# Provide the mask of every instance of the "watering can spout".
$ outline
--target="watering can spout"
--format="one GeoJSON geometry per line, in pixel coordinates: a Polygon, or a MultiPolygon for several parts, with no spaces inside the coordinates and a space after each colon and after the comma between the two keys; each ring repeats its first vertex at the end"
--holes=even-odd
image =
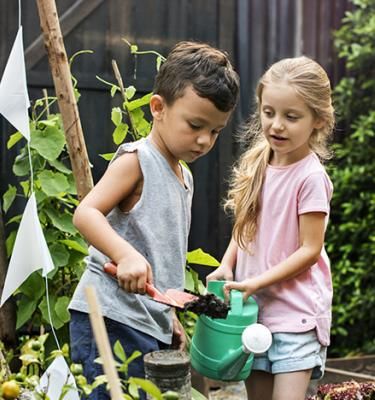
{"type": "Polygon", "coordinates": [[[272,343],[272,335],[268,328],[261,324],[255,323],[246,328],[242,334],[242,346],[231,352],[223,358],[219,370],[219,374],[223,380],[231,380],[236,377],[245,365],[251,353],[256,354],[261,354],[268,350],[272,343]]]}
{"type": "Polygon", "coordinates": [[[218,372],[219,376],[221,376],[223,380],[231,380],[235,378],[239,373],[245,365],[250,355],[250,351],[248,354],[245,350],[243,346],[234,351],[228,354],[223,360],[218,372]]]}

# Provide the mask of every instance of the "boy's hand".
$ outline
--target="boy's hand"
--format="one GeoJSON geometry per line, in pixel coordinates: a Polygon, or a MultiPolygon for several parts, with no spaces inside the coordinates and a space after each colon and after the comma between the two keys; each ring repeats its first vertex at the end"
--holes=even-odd
{"type": "Polygon", "coordinates": [[[182,351],[185,349],[186,345],[186,337],[184,329],[177,316],[174,311],[172,311],[173,315],[173,331],[172,344],[172,348],[174,348],[182,351]]]}
{"type": "Polygon", "coordinates": [[[220,267],[219,267],[213,272],[206,277],[206,283],[213,280],[219,280],[232,281],[233,279],[233,269],[222,264],[220,267]]]}
{"type": "Polygon", "coordinates": [[[144,294],[145,292],[146,283],[153,283],[153,279],[151,266],[145,258],[139,253],[135,251],[135,252],[125,258],[118,261],[117,268],[117,277],[120,288],[121,287],[126,291],[130,293],[137,293],[144,294]]]}
{"type": "Polygon", "coordinates": [[[247,279],[240,282],[229,282],[224,285],[223,290],[224,288],[224,293],[226,298],[229,298],[229,294],[230,290],[234,289],[243,292],[243,297],[245,302],[246,301],[250,295],[254,294],[259,288],[258,284],[257,283],[256,278],[251,278],[253,279],[247,279]]]}

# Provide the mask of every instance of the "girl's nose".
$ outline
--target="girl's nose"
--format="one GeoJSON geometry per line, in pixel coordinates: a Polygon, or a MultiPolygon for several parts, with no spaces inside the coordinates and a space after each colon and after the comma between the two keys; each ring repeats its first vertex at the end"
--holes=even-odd
{"type": "Polygon", "coordinates": [[[283,122],[281,118],[277,117],[275,117],[272,124],[273,129],[277,131],[283,130],[284,128],[283,122]]]}

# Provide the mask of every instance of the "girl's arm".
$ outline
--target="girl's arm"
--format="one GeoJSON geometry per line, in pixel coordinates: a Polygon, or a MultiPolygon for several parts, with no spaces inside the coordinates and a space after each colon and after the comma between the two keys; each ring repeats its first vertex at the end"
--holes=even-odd
{"type": "Polygon", "coordinates": [[[233,269],[236,264],[238,246],[234,239],[232,238],[224,255],[222,259],[221,264],[217,269],[206,277],[206,282],[213,280],[229,280],[229,281],[233,280],[233,269]]]}
{"type": "Polygon", "coordinates": [[[152,282],[152,276],[151,267],[143,256],[138,252],[113,229],[107,221],[106,216],[114,207],[125,201],[135,204],[140,195],[143,178],[136,153],[126,153],[111,163],[101,179],[82,201],[74,213],[73,223],[91,244],[117,264],[118,270],[117,276],[120,285],[127,291],[144,293],[146,282],[152,282]]]}
{"type": "Polygon", "coordinates": [[[321,252],[324,243],[325,223],[325,213],[321,212],[314,212],[300,215],[299,219],[300,237],[300,247],[286,259],[265,272],[256,277],[239,282],[231,282],[223,286],[225,290],[235,289],[243,291],[245,300],[256,291],[272,285],[292,278],[309,268],[317,262],[321,252]]]}

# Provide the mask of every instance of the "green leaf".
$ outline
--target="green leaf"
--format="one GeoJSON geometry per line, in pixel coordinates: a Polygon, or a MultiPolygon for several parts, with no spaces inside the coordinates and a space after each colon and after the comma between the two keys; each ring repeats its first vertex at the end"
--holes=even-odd
{"type": "MultiPolygon", "coordinates": [[[[57,297],[54,294],[50,293],[49,302],[50,306],[51,316],[53,326],[57,329],[61,328],[64,324],[64,322],[60,319],[55,310],[55,306],[57,301],[57,297]]],[[[51,322],[49,316],[47,303],[47,299],[45,296],[38,307],[41,312],[43,320],[51,325],[51,322]]]]}
{"type": "Polygon", "coordinates": [[[77,231],[73,224],[72,219],[72,215],[65,213],[60,213],[51,207],[49,208],[44,208],[45,213],[51,221],[54,226],[61,231],[69,233],[73,235],[77,233],[77,231]]]}
{"type": "MultiPolygon", "coordinates": [[[[58,158],[64,148],[65,142],[65,137],[63,131],[58,127],[49,125],[42,130],[38,129],[31,132],[31,137],[30,146],[35,149],[38,153],[48,160],[54,160],[58,158]]],[[[49,123],[50,125],[51,121],[45,121],[44,123],[49,123]]]]}
{"type": "Polygon", "coordinates": [[[111,161],[115,153],[105,153],[104,154],[100,154],[98,155],[107,161],[111,161]]]}
{"type": "Polygon", "coordinates": [[[33,299],[38,300],[44,295],[45,291],[45,281],[39,271],[34,271],[19,288],[18,290],[21,294],[22,293],[28,297],[29,299],[33,299]]]}
{"type": "Polygon", "coordinates": [[[187,253],[187,260],[188,264],[197,264],[206,266],[217,267],[220,265],[220,262],[213,257],[207,253],[206,253],[200,248],[196,249],[187,253]]]}
{"type": "Polygon", "coordinates": [[[70,314],[68,310],[68,307],[70,302],[70,298],[66,296],[62,296],[57,299],[55,306],[55,310],[56,314],[61,321],[65,323],[69,322],[70,318],[70,314]]]}
{"type": "Polygon", "coordinates": [[[138,99],[134,100],[130,102],[125,102],[125,107],[129,112],[146,105],[149,104],[151,98],[153,94],[154,93],[150,93],[138,99]]]}
{"type": "Polygon", "coordinates": [[[25,180],[20,182],[20,186],[22,187],[23,193],[25,197],[28,197],[28,195],[30,191],[30,182],[29,180],[25,180]]]}
{"type": "Polygon", "coordinates": [[[23,138],[23,135],[19,132],[15,132],[15,133],[11,135],[7,143],[7,149],[10,149],[23,138]]]}
{"type": "Polygon", "coordinates": [[[59,171],[65,174],[72,174],[72,170],[67,167],[60,161],[56,159],[54,160],[48,160],[48,164],[53,167],[57,169],[59,171]]]}
{"type": "Polygon", "coordinates": [[[29,298],[25,296],[23,296],[17,303],[17,314],[16,329],[18,329],[23,326],[26,322],[31,320],[33,314],[37,308],[38,303],[39,299],[29,298]]]}
{"type": "Polygon", "coordinates": [[[38,174],[38,178],[40,181],[41,187],[44,193],[45,193],[49,196],[54,197],[52,196],[57,196],[66,191],[69,187],[69,183],[65,175],[59,172],[55,173],[51,171],[47,170],[48,171],[43,171],[38,174]]]}
{"type": "Polygon", "coordinates": [[[130,382],[128,386],[128,391],[131,396],[132,399],[139,399],[139,394],[137,385],[133,382],[130,382]]]}
{"type": "Polygon", "coordinates": [[[208,400],[207,397],[206,397],[195,389],[195,388],[192,387],[191,392],[192,398],[191,396],[192,400],[208,400]]]}
{"type": "Polygon", "coordinates": [[[86,243],[81,239],[81,243],[77,238],[76,240],[72,240],[64,239],[65,240],[60,240],[60,243],[62,243],[69,247],[70,248],[79,252],[85,255],[88,255],[88,252],[86,243]]]}
{"type": "Polygon", "coordinates": [[[111,88],[110,93],[112,98],[113,97],[114,97],[119,88],[117,86],[113,85],[111,88]]]}
{"type": "Polygon", "coordinates": [[[148,380],[140,378],[132,377],[131,376],[128,380],[129,383],[133,383],[135,384],[147,393],[154,397],[157,400],[163,400],[162,394],[158,387],[155,384],[148,380]]]}
{"type": "Polygon", "coordinates": [[[114,354],[117,356],[120,361],[124,362],[128,359],[127,358],[126,354],[119,340],[117,340],[114,345],[113,350],[114,350],[114,354]]]}
{"type": "Polygon", "coordinates": [[[66,248],[66,247],[59,243],[53,243],[53,244],[49,246],[49,248],[53,261],[53,262],[56,267],[66,266],[68,263],[70,254],[69,253],[66,248]]]}
{"type": "Polygon", "coordinates": [[[4,193],[3,198],[3,207],[4,213],[6,213],[12,204],[16,196],[17,192],[17,191],[16,187],[8,184],[8,188],[6,192],[4,193]]]}
{"type": "Polygon", "coordinates": [[[185,269],[185,289],[190,291],[193,292],[195,288],[194,281],[191,271],[186,268],[185,269]]]}
{"type": "Polygon", "coordinates": [[[122,112],[120,108],[118,107],[114,107],[112,110],[111,115],[111,119],[115,126],[117,127],[122,121],[122,112]]]}
{"type": "Polygon", "coordinates": [[[137,53],[138,49],[138,46],[136,45],[131,45],[130,48],[131,53],[133,54],[137,53]]]}
{"type": "Polygon", "coordinates": [[[17,233],[17,231],[12,231],[8,236],[5,243],[6,245],[6,251],[7,257],[9,257],[11,256],[15,241],[17,233]]]}
{"type": "Polygon", "coordinates": [[[115,129],[112,135],[114,143],[117,145],[121,144],[125,139],[129,129],[128,125],[124,123],[120,123],[115,129]]]}
{"type": "Polygon", "coordinates": [[[136,92],[136,88],[134,86],[130,86],[125,89],[125,96],[127,100],[131,100],[135,94],[136,92]]]}

